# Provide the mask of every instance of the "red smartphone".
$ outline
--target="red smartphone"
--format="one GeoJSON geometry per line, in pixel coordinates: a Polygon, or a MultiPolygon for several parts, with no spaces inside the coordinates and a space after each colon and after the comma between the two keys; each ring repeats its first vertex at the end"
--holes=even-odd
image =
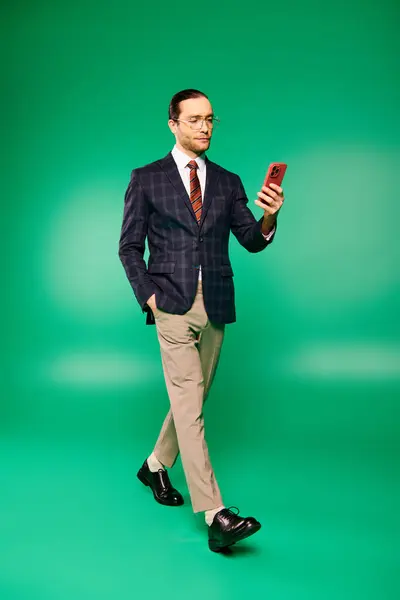
{"type": "Polygon", "coordinates": [[[274,162],[269,165],[263,185],[268,187],[270,183],[274,183],[281,186],[285,173],[288,164],[274,162]]]}

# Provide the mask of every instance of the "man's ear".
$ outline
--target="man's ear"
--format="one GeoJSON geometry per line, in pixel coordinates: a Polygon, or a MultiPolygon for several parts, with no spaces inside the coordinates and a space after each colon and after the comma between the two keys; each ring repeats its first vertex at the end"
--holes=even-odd
{"type": "Polygon", "coordinates": [[[176,133],[176,122],[171,119],[168,120],[168,125],[171,131],[175,136],[176,133]]]}

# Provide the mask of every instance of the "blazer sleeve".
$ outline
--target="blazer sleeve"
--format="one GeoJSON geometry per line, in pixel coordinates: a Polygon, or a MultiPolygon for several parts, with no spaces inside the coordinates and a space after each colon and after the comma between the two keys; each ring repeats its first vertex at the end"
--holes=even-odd
{"type": "Polygon", "coordinates": [[[152,281],[148,274],[146,264],[143,258],[145,249],[145,242],[148,228],[149,206],[143,189],[134,169],[131,175],[130,182],[125,194],[123,220],[119,244],[119,256],[137,300],[144,313],[147,300],[155,293],[157,287],[152,281]]]}
{"type": "Polygon", "coordinates": [[[239,176],[237,176],[237,186],[233,203],[231,218],[231,230],[241,245],[253,254],[261,251],[267,247],[273,240],[275,236],[277,225],[277,221],[275,224],[275,230],[269,239],[265,238],[262,233],[261,228],[263,217],[257,220],[247,205],[248,201],[243,185],[239,176]]]}

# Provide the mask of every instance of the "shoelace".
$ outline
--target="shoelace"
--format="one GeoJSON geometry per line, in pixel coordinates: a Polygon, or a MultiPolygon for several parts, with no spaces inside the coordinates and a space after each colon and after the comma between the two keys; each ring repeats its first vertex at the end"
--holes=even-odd
{"type": "Polygon", "coordinates": [[[160,480],[161,484],[164,490],[164,491],[168,489],[171,486],[168,474],[166,470],[160,469],[159,468],[160,480]]]}
{"type": "Polygon", "coordinates": [[[239,508],[235,506],[231,506],[231,507],[224,509],[226,510],[232,514],[232,515],[237,516],[238,516],[240,511],[239,512],[239,508]],[[230,509],[234,509],[237,510],[237,513],[234,512],[230,509]]]}

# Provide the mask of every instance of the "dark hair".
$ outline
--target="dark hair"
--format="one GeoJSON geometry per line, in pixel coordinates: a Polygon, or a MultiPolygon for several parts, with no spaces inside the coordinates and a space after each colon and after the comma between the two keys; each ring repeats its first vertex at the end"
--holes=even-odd
{"type": "Polygon", "coordinates": [[[187,99],[203,97],[208,98],[204,93],[198,90],[192,89],[185,89],[175,94],[172,98],[169,105],[169,119],[175,120],[179,118],[180,112],[179,103],[187,99]]]}

